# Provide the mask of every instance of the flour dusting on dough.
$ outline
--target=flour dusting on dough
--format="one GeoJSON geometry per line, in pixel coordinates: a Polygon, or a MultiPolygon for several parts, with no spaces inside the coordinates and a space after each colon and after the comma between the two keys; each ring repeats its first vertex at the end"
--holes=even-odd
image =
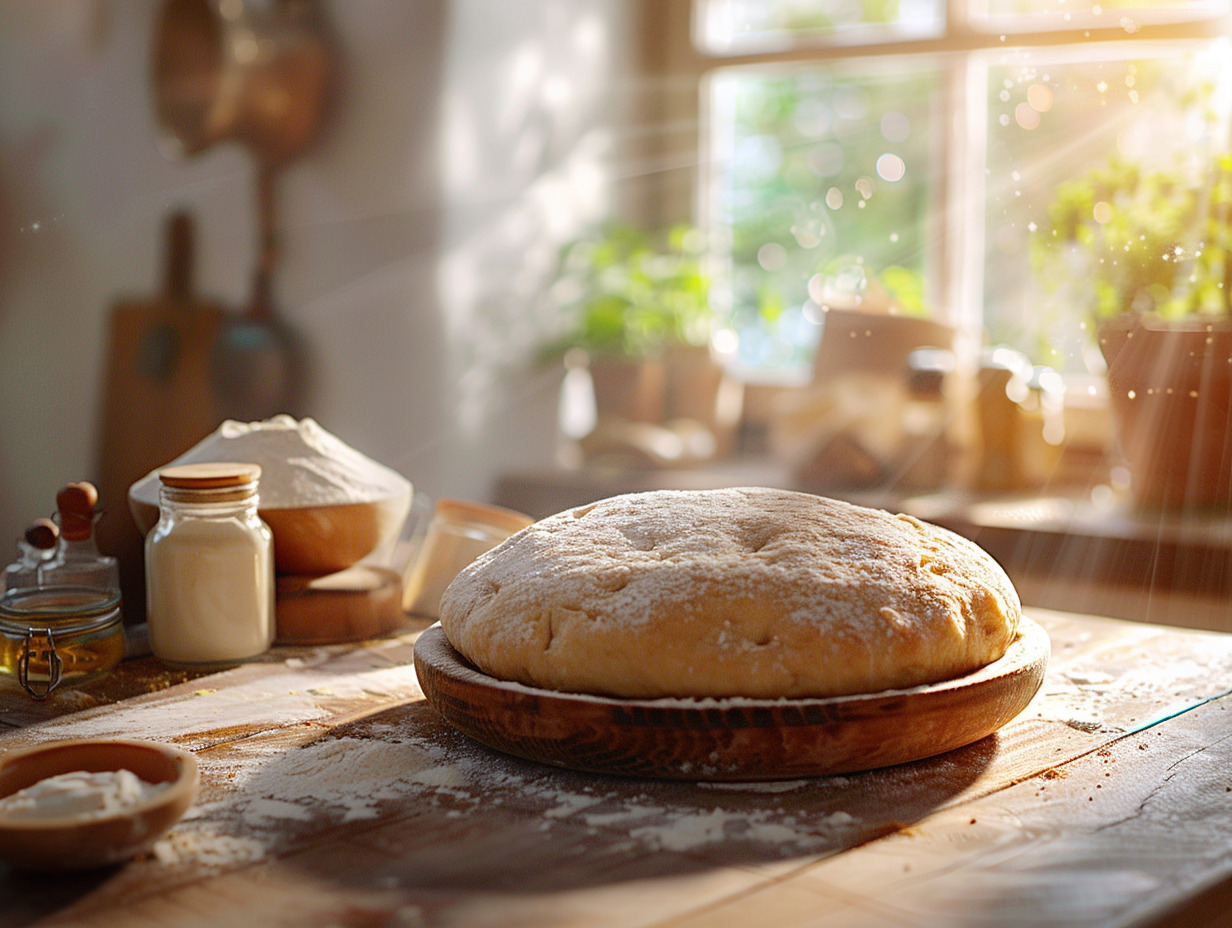
{"type": "Polygon", "coordinates": [[[699,491],[654,491],[618,496],[538,521],[481,556],[454,579],[441,600],[441,626],[452,645],[489,676],[552,690],[633,698],[684,697],[815,698],[863,694],[945,681],[987,665],[1003,655],[1016,634],[1022,606],[1011,582],[994,559],[968,539],[916,519],[809,494],[757,487],[699,491]]]}

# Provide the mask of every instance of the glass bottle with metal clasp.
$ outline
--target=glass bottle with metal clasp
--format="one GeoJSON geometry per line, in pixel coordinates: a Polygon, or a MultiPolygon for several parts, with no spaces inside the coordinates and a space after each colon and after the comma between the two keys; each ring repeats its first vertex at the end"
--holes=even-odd
{"type": "Polygon", "coordinates": [[[4,570],[5,586],[0,598],[0,673],[15,676],[22,688],[35,699],[44,699],[61,686],[82,683],[112,669],[124,657],[124,639],[118,567],[115,558],[99,555],[93,535],[98,495],[93,485],[83,482],[66,485],[57,496],[57,523],[47,519],[34,520],[18,543],[18,559],[4,570]]]}

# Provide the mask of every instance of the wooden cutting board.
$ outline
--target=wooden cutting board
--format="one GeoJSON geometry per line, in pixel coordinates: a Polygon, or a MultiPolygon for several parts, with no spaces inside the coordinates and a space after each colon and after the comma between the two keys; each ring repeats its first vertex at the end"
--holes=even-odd
{"type": "Polygon", "coordinates": [[[165,277],[162,292],[147,298],[124,299],[114,306],[111,313],[97,482],[104,513],[96,529],[100,551],[119,557],[126,624],[144,620],[144,572],[143,539],[128,510],[127,491],[136,480],[183,453],[215,429],[220,420],[211,383],[211,360],[215,342],[228,314],[223,305],[197,297],[192,283],[194,224],[188,212],[176,212],[167,219],[165,277]]]}
{"type": "Polygon", "coordinates": [[[489,746],[516,756],[585,772],[654,778],[707,781],[766,781],[848,773],[915,761],[971,744],[1001,728],[1025,708],[1042,685],[1050,654],[1049,636],[1037,623],[1024,618],[1018,638],[1001,659],[969,675],[932,685],[866,695],[821,699],[618,699],[548,691],[497,680],[478,671],[452,648],[438,623],[424,632],[415,644],[414,657],[419,683],[429,701],[452,727],[489,746]]]}

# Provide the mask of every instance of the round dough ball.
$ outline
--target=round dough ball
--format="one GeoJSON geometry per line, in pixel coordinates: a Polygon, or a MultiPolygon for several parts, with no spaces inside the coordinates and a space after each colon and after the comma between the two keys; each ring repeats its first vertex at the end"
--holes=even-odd
{"type": "Polygon", "coordinates": [[[983,549],[959,535],[916,519],[805,493],[753,487],[702,491],[656,491],[618,496],[540,520],[481,556],[455,578],[442,597],[440,625],[454,648],[489,676],[546,689],[622,697],[827,697],[905,688],[961,676],[999,658],[1015,637],[1021,610],[1018,594],[1002,569],[983,549]]]}

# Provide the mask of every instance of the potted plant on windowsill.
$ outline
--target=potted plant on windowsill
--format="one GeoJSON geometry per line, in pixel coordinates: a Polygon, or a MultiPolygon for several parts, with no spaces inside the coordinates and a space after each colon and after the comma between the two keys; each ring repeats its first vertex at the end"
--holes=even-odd
{"type": "Polygon", "coordinates": [[[723,367],[712,357],[710,346],[713,319],[703,234],[683,224],[656,236],[626,225],[611,224],[595,235],[567,246],[553,293],[564,317],[563,333],[545,349],[549,357],[583,356],[594,385],[597,421],[613,420],[659,424],[675,418],[691,418],[713,428],[715,397],[723,377],[723,367]]]}
{"type": "Polygon", "coordinates": [[[925,304],[923,276],[918,272],[894,264],[877,271],[866,270],[859,259],[847,255],[831,260],[818,277],[827,281],[840,281],[839,285],[819,284],[816,289],[810,284],[810,296],[825,308],[821,339],[813,361],[813,379],[818,380],[852,371],[883,374],[895,380],[906,378],[909,370],[908,358],[915,349],[926,347],[953,351],[955,335],[954,328],[934,320],[925,304]],[[854,275],[855,282],[840,282],[854,275]]]}
{"type": "Polygon", "coordinates": [[[1213,158],[1203,177],[1191,177],[1181,170],[1149,170],[1119,158],[1059,187],[1049,210],[1050,228],[1040,229],[1032,245],[1036,271],[1055,282],[1064,274],[1090,289],[1097,342],[1104,358],[1120,448],[1131,473],[1133,497],[1140,507],[1154,510],[1228,512],[1232,504],[1232,237],[1228,224],[1232,195],[1232,154],[1213,158]]]}

